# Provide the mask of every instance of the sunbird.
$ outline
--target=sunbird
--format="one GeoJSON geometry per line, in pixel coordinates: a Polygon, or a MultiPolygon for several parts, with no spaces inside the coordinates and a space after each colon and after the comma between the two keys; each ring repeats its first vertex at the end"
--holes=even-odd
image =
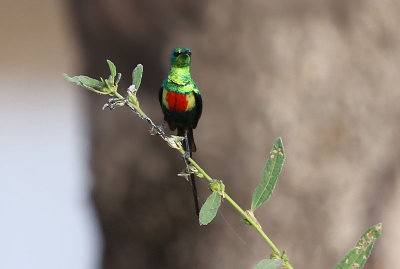
{"type": "MultiPolygon", "coordinates": [[[[159,101],[164,115],[164,119],[168,124],[170,131],[177,129],[177,135],[185,137],[184,149],[192,158],[192,152],[196,152],[196,147],[193,136],[193,129],[196,128],[202,112],[202,100],[200,92],[190,73],[191,55],[190,49],[182,47],[176,47],[171,54],[171,65],[169,73],[167,77],[164,81],[159,91],[159,101]]],[[[196,213],[199,216],[199,206],[194,175],[190,173],[190,178],[195,205],[196,213]]]]}

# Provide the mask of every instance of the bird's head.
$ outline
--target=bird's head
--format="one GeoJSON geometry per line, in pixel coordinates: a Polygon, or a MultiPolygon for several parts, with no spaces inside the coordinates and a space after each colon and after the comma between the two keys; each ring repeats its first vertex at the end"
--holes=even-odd
{"type": "Polygon", "coordinates": [[[188,67],[190,66],[191,58],[191,53],[190,49],[182,47],[174,48],[171,54],[171,66],[174,67],[188,67]]]}

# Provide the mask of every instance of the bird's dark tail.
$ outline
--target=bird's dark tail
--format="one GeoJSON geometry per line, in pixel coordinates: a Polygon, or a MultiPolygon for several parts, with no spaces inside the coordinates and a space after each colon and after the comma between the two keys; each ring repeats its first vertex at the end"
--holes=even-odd
{"type": "MultiPolygon", "coordinates": [[[[178,136],[183,136],[184,138],[186,133],[188,140],[189,150],[187,149],[187,145],[185,141],[183,143],[184,149],[189,152],[191,158],[192,156],[192,152],[196,152],[196,146],[194,142],[193,131],[194,130],[190,128],[186,129],[182,129],[178,128],[178,136]]],[[[194,174],[190,174],[190,181],[192,186],[192,190],[195,206],[196,214],[199,215],[200,208],[199,206],[197,190],[194,174]]]]}
{"type": "Polygon", "coordinates": [[[190,174],[190,179],[192,187],[192,191],[195,205],[195,208],[197,216],[199,216],[199,213],[200,209],[198,200],[197,189],[196,185],[195,178],[194,174],[190,174]]]}
{"type": "MultiPolygon", "coordinates": [[[[196,148],[195,141],[194,143],[193,129],[189,128],[185,129],[181,128],[178,128],[178,130],[177,135],[180,136],[185,137],[185,132],[187,132],[187,135],[189,144],[190,152],[196,152],[197,149],[196,148]]],[[[186,146],[186,143],[183,143],[184,148],[187,152],[186,146]]]]}

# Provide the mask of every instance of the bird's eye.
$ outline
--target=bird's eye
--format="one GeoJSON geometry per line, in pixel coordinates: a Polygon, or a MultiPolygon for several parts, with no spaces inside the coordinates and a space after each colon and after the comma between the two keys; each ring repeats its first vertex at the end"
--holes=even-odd
{"type": "Polygon", "coordinates": [[[176,51],[172,54],[176,57],[180,55],[180,52],[176,51]]]}

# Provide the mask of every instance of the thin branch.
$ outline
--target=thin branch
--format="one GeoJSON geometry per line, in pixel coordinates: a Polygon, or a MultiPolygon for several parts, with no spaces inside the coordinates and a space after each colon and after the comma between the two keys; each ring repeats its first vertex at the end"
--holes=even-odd
{"type": "MultiPolygon", "coordinates": [[[[274,252],[277,257],[281,257],[281,253],[274,243],[272,241],[265,233],[257,222],[247,213],[223,190],[221,190],[221,195],[250,223],[265,240],[270,246],[274,252]]],[[[142,111],[138,105],[131,104],[127,98],[124,98],[126,105],[136,114],[143,120],[144,120],[150,125],[152,130],[171,146],[169,139],[169,138],[160,126],[154,124],[154,122],[142,111]]],[[[186,159],[203,175],[205,179],[210,182],[216,181],[211,177],[190,157],[186,159]]],[[[176,149],[184,156],[185,152],[180,142],[175,145],[177,146],[172,146],[172,147],[176,149]]],[[[287,260],[284,265],[289,269],[293,269],[293,268],[287,260]]]]}

